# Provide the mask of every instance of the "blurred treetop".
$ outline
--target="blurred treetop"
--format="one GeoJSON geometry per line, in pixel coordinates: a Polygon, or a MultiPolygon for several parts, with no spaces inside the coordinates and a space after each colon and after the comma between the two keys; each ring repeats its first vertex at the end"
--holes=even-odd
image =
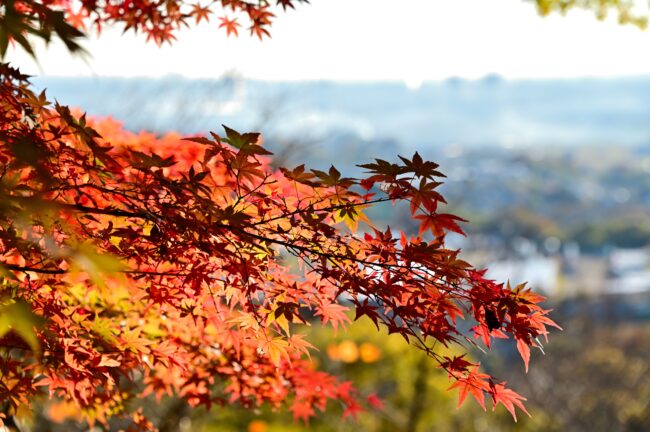
{"type": "Polygon", "coordinates": [[[603,20],[611,14],[615,14],[620,24],[632,24],[644,29],[647,27],[648,19],[648,9],[650,2],[646,1],[632,0],[533,0],[536,4],[538,10],[541,15],[546,16],[554,12],[559,12],[563,14],[572,9],[583,9],[593,11],[599,19],[603,20]]]}

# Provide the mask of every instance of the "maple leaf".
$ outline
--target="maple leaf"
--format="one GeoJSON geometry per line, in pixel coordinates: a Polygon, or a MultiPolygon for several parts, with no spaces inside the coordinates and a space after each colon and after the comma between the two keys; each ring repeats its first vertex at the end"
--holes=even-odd
{"type": "Polygon", "coordinates": [[[350,230],[352,232],[357,232],[358,222],[363,222],[370,225],[371,223],[370,219],[362,212],[362,209],[357,206],[350,205],[350,206],[341,208],[335,216],[334,220],[338,223],[342,221],[350,230]]]}
{"type": "Polygon", "coordinates": [[[268,340],[261,344],[261,348],[263,352],[267,353],[269,357],[274,365],[279,366],[282,359],[284,358],[290,361],[290,357],[287,349],[289,346],[289,342],[283,338],[278,337],[268,340]]]}
{"type": "Polygon", "coordinates": [[[490,392],[490,386],[488,381],[489,375],[477,372],[479,365],[477,364],[469,373],[463,376],[453,375],[449,375],[457,380],[448,388],[451,389],[459,388],[459,397],[457,407],[461,406],[469,393],[470,393],[483,409],[486,410],[485,401],[485,392],[490,392]]]}
{"type": "Polygon", "coordinates": [[[85,13],[84,9],[80,9],[77,13],[70,11],[66,14],[66,20],[69,24],[78,29],[82,30],[86,30],[85,19],[87,18],[87,14],[85,13]]]}
{"type": "Polygon", "coordinates": [[[528,371],[529,364],[530,358],[530,343],[526,340],[520,337],[516,337],[516,345],[519,352],[523,360],[525,365],[525,370],[527,374],[528,371]]]}
{"type": "Polygon", "coordinates": [[[379,315],[377,311],[378,307],[369,304],[367,297],[362,303],[355,306],[355,314],[354,321],[356,321],[365,315],[369,317],[373,322],[379,331],[379,315]]]}
{"type": "Polygon", "coordinates": [[[424,161],[417,151],[415,152],[413,158],[410,160],[401,156],[398,157],[404,162],[404,167],[400,170],[401,173],[410,172],[414,173],[418,177],[433,179],[435,177],[445,177],[445,175],[436,170],[440,165],[430,161],[424,161]]]}
{"type": "Polygon", "coordinates": [[[290,8],[294,9],[293,1],[291,0],[276,0],[276,2],[279,6],[280,4],[284,10],[290,8]]]}
{"type": "Polygon", "coordinates": [[[505,387],[506,381],[498,384],[492,384],[490,392],[493,399],[493,410],[495,410],[498,404],[502,404],[511,414],[515,422],[517,421],[516,412],[516,406],[530,416],[522,402],[523,401],[527,400],[512,390],[505,387]]]}
{"type": "Polygon", "coordinates": [[[324,325],[330,322],[335,331],[337,330],[339,325],[345,326],[344,325],[350,322],[350,320],[346,313],[349,309],[337,303],[325,301],[318,306],[314,315],[317,316],[321,316],[321,320],[324,325]]]}
{"type": "Polygon", "coordinates": [[[142,337],[141,331],[135,329],[133,330],[125,331],[120,335],[120,339],[125,348],[132,351],[136,353],[148,354],[150,351],[149,347],[152,343],[152,341],[146,338],[142,337]]]}
{"type": "Polygon", "coordinates": [[[199,4],[195,4],[192,8],[190,15],[194,17],[197,25],[198,24],[203,20],[208,21],[209,21],[209,15],[213,12],[207,7],[203,7],[199,4]]]}
{"type": "Polygon", "coordinates": [[[294,420],[301,420],[306,423],[308,423],[310,418],[316,414],[312,406],[308,401],[304,400],[300,400],[296,399],[292,404],[289,409],[293,414],[294,420]]]}
{"type": "Polygon", "coordinates": [[[305,165],[303,164],[291,170],[284,168],[280,168],[281,172],[288,178],[297,182],[312,186],[318,185],[312,180],[316,177],[313,173],[305,171],[305,165]]]}
{"type": "Polygon", "coordinates": [[[385,408],[385,404],[376,394],[372,393],[366,397],[366,399],[369,405],[373,408],[379,410],[384,410],[385,408]]]}
{"type": "Polygon", "coordinates": [[[351,417],[355,419],[357,418],[358,414],[364,411],[363,407],[355,401],[353,400],[347,404],[343,413],[343,418],[351,417]]]}
{"type": "Polygon", "coordinates": [[[105,355],[100,357],[100,360],[97,366],[100,367],[105,366],[103,367],[108,367],[115,368],[113,367],[118,367],[122,364],[117,360],[105,355]]]}
{"type": "Polygon", "coordinates": [[[221,17],[220,19],[221,23],[218,28],[225,28],[226,30],[227,36],[234,35],[234,36],[238,36],[238,28],[242,25],[238,23],[236,18],[232,19],[230,19],[226,17],[221,17]]]}
{"type": "Polygon", "coordinates": [[[436,211],[438,202],[446,203],[444,197],[435,190],[440,184],[436,182],[428,182],[422,177],[419,187],[409,193],[410,201],[411,214],[415,214],[417,210],[421,209],[421,205],[427,210],[434,212],[436,211]]]}
{"type": "Polygon", "coordinates": [[[462,235],[466,235],[462,228],[455,222],[457,221],[464,222],[468,221],[456,215],[448,214],[443,214],[439,213],[436,215],[437,223],[443,228],[455,232],[462,235]]]}
{"type": "Polygon", "coordinates": [[[249,28],[251,35],[257,36],[261,41],[266,35],[266,37],[270,37],[271,36],[269,31],[268,30],[264,25],[260,24],[255,24],[255,23],[249,28]]]}
{"type": "Polygon", "coordinates": [[[430,230],[435,237],[440,237],[445,234],[445,230],[449,230],[460,234],[465,235],[464,231],[453,221],[458,220],[463,221],[463,219],[453,215],[435,213],[423,214],[414,216],[415,220],[420,220],[419,236],[430,230]]]}
{"type": "Polygon", "coordinates": [[[459,356],[455,356],[451,358],[447,356],[444,356],[445,361],[441,362],[438,366],[444,369],[456,372],[463,372],[467,371],[470,366],[475,366],[477,365],[468,361],[464,358],[466,354],[464,354],[459,356]]]}
{"type": "Polygon", "coordinates": [[[310,343],[305,339],[306,336],[302,334],[293,334],[288,341],[290,347],[294,349],[299,352],[303,353],[309,357],[309,349],[316,349],[316,347],[310,343]]]}
{"type": "Polygon", "coordinates": [[[392,163],[379,159],[375,159],[376,163],[357,165],[359,167],[367,169],[369,173],[379,174],[368,178],[376,181],[389,181],[395,179],[402,171],[399,165],[392,163]]]}

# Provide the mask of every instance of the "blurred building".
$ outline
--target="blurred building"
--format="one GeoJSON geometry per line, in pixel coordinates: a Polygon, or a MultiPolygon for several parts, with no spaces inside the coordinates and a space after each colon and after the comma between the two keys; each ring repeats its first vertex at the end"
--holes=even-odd
{"type": "Polygon", "coordinates": [[[499,261],[489,264],[487,276],[492,279],[502,282],[509,280],[512,286],[527,281],[529,286],[550,296],[557,295],[558,283],[561,268],[559,259],[554,257],[546,257],[539,255],[524,259],[499,261]]]}

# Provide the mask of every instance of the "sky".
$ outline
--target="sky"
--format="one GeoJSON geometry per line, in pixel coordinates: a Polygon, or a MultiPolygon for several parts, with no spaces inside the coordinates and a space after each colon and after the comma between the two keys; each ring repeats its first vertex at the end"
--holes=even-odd
{"type": "Polygon", "coordinates": [[[86,61],[70,56],[60,44],[39,50],[37,66],[25,53],[13,52],[7,58],[29,74],[77,76],[159,76],[174,74],[190,77],[216,78],[227,73],[235,73],[251,78],[270,80],[343,80],[350,81],[401,80],[414,87],[427,80],[438,80],[450,77],[479,78],[488,74],[498,74],[508,78],[607,77],[650,74],[650,31],[642,31],[630,26],[620,26],[613,20],[602,22],[596,20],[591,13],[575,11],[563,16],[539,17],[532,3],[521,0],[311,0],[311,4],[278,16],[271,31],[272,37],[261,42],[245,33],[238,38],[227,37],[216,21],[179,32],[176,43],[161,48],[152,43],[146,43],[143,35],[124,34],[117,28],[103,32],[99,38],[93,36],[85,45],[93,56],[86,61]]]}

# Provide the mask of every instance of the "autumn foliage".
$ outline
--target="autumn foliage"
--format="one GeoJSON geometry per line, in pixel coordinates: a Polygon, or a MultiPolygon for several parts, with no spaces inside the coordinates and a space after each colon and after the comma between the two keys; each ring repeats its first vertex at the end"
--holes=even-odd
{"type": "MultiPolygon", "coordinates": [[[[483,406],[503,404],[515,417],[515,406],[525,411],[521,397],[464,356],[443,355],[440,348],[455,345],[465,349],[481,344],[489,349],[492,339],[513,337],[527,369],[531,350],[554,324],[540,306],[543,299],[522,285],[513,288],[490,280],[444,245],[447,232],[462,232],[459,218],[440,210],[445,198],[438,192],[443,176],[435,163],[423,160],[417,153],[396,163],[379,160],[364,165],[364,178],[346,178],[334,166],[326,171],[297,168],[272,170],[260,135],[224,128],[224,133],[201,138],[128,132],[112,120],[91,120],[32,91],[26,77],[6,64],[0,69],[0,336],[0,399],[6,416],[42,394],[79,406],[86,421],[106,423],[113,416],[131,417],[133,428],[154,428],[138,408],[137,399],[147,395],[177,395],[195,407],[237,403],[250,408],[264,404],[291,409],[296,419],[308,420],[333,400],[343,403],[345,416],[353,416],[364,408],[382,405],[374,395],[360,395],[351,385],[316,369],[309,356],[312,347],[301,333],[302,326],[319,324],[340,328],[364,316],[425,352],[446,371],[462,402],[469,393],[483,406]],[[363,214],[369,206],[383,202],[406,203],[421,232],[415,237],[377,226],[363,214]]],[[[183,21],[172,6],[183,2],[149,2],[131,1],[138,13],[113,12],[99,2],[81,2],[97,23],[118,20],[145,31],[153,20],[183,21]]],[[[216,3],[248,13],[254,29],[265,4],[223,0],[216,3]]],[[[55,12],[69,2],[15,2],[30,13],[36,5],[55,12]]]]}
{"type": "Polygon", "coordinates": [[[2,11],[0,15],[0,56],[5,54],[10,43],[15,42],[28,52],[34,55],[33,44],[30,38],[39,38],[48,43],[54,39],[59,39],[72,51],[83,51],[80,43],[86,30],[94,30],[100,32],[105,26],[118,25],[126,31],[132,30],[137,33],[144,33],[147,39],[160,44],[173,41],[178,30],[187,26],[216,18],[220,27],[225,29],[228,35],[237,35],[243,24],[250,33],[260,38],[270,36],[269,29],[275,17],[275,11],[294,8],[294,4],[307,3],[307,0],[277,0],[275,7],[265,0],[211,0],[207,1],[169,0],[82,0],[78,1],[66,0],[6,0],[1,3],[2,11]]]}

